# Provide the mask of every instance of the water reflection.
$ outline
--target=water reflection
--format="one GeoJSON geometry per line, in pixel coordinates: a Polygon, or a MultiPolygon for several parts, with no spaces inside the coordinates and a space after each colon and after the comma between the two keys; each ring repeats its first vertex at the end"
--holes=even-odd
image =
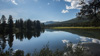
{"type": "Polygon", "coordinates": [[[0,37],[0,50],[1,52],[0,53],[4,52],[4,48],[5,49],[7,44],[6,43],[8,40],[9,50],[11,50],[12,49],[14,38],[13,39],[14,36],[12,32],[7,35],[4,35],[0,37]]]}
{"type": "Polygon", "coordinates": [[[29,31],[23,32],[22,31],[18,33],[15,34],[16,39],[18,39],[22,41],[25,37],[25,40],[27,38],[29,40],[33,37],[37,38],[38,37],[42,34],[40,33],[44,33],[44,29],[40,29],[42,30],[29,31]]]}
{"type": "Polygon", "coordinates": [[[58,29],[54,30],[49,30],[48,28],[48,31],[63,31],[67,32],[81,36],[83,36],[87,37],[100,39],[100,29],[60,29],[56,30],[58,29]]]}
{"type": "Polygon", "coordinates": [[[98,51],[100,48],[100,40],[99,40],[100,38],[98,38],[100,36],[99,31],[96,30],[94,34],[94,29],[93,31],[91,30],[92,31],[88,30],[76,30],[76,33],[75,30],[48,30],[50,29],[46,30],[45,33],[44,30],[27,31],[23,31],[13,34],[15,33],[11,33],[6,35],[2,35],[2,37],[0,34],[0,51],[3,52],[6,50],[7,50],[11,53],[13,51],[17,49],[17,50],[20,49],[26,52],[32,52],[35,48],[40,49],[44,46],[42,45],[44,45],[49,42],[50,44],[50,48],[54,50],[54,49],[59,48],[62,50],[64,45],[64,43],[68,43],[68,44],[65,45],[69,46],[70,45],[69,43],[72,42],[73,42],[73,44],[72,48],[76,47],[78,42],[80,42],[91,49],[92,52],[94,48],[95,51],[96,49],[98,53],[100,51],[98,51]],[[41,33],[44,33],[44,34],[41,35],[41,33]],[[97,34],[97,38],[96,38],[95,34],[96,36],[97,34]],[[92,38],[91,36],[89,35],[92,35],[92,38]],[[94,36],[95,36],[94,39],[93,36],[94,36]],[[30,45],[32,46],[29,46],[30,45]]]}
{"type": "Polygon", "coordinates": [[[69,40],[65,40],[67,39],[62,40],[63,43],[67,43],[66,44],[67,47],[72,46],[72,47],[73,51],[78,45],[80,42],[81,45],[89,50],[87,53],[88,53],[88,52],[94,56],[97,55],[95,56],[99,56],[100,54],[99,55],[100,51],[100,40],[93,38],[86,37],[82,36],[81,36],[78,38],[76,39],[80,41],[77,43],[72,43],[72,45],[70,43],[72,42],[69,40]]]}
{"type": "Polygon", "coordinates": [[[42,30],[38,30],[32,31],[22,32],[22,31],[15,34],[12,32],[8,33],[10,34],[4,35],[0,35],[0,52],[4,52],[4,48],[5,49],[7,45],[9,45],[9,46],[8,50],[12,51],[14,49],[12,49],[14,38],[15,35],[15,38],[21,41],[24,39],[28,39],[29,41],[32,37],[36,38],[40,36],[42,32],[43,33],[44,33],[44,29],[40,29],[42,30]],[[7,43],[8,43],[9,44],[7,44],[7,43]]]}

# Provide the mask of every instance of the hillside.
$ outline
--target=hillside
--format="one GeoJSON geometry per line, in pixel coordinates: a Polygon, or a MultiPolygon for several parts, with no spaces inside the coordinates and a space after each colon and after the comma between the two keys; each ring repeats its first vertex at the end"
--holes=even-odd
{"type": "Polygon", "coordinates": [[[86,25],[87,23],[91,21],[92,20],[87,19],[83,19],[75,18],[67,21],[59,22],[51,24],[45,25],[47,26],[51,26],[49,27],[56,26],[81,26],[82,24],[86,25]]]}
{"type": "Polygon", "coordinates": [[[62,26],[64,27],[69,26],[67,27],[72,26],[100,26],[100,12],[97,13],[97,18],[93,16],[89,15],[85,16],[80,17],[82,18],[77,17],[70,20],[61,22],[56,22],[51,24],[45,25],[48,27],[61,27],[59,26],[63,27],[62,26]]]}

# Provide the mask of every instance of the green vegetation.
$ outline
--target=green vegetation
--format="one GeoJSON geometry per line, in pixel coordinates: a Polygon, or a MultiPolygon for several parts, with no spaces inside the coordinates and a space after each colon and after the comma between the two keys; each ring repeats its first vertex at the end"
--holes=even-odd
{"type": "Polygon", "coordinates": [[[100,27],[52,27],[49,29],[100,29],[100,27]]]}

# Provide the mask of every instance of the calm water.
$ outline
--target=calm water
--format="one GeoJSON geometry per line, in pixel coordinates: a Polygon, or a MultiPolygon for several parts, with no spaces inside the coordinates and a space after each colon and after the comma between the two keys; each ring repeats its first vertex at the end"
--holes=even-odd
{"type": "Polygon", "coordinates": [[[53,50],[53,51],[57,49],[63,50],[65,48],[62,48],[66,45],[65,42],[73,42],[71,43],[75,44],[81,41],[83,43],[87,43],[85,44],[91,47],[89,48],[93,48],[91,49],[96,48],[93,50],[97,50],[99,53],[100,49],[100,39],[99,41],[100,37],[100,30],[55,30],[47,29],[43,32],[38,32],[34,34],[30,33],[24,34],[26,33],[14,34],[14,35],[13,39],[9,39],[8,37],[4,40],[6,41],[2,41],[5,39],[0,38],[0,49],[4,51],[7,50],[9,50],[11,48],[14,50],[19,50],[17,49],[25,51],[25,53],[31,53],[36,49],[38,51],[42,48],[44,48],[42,47],[48,43],[49,44],[49,48],[53,50]]]}

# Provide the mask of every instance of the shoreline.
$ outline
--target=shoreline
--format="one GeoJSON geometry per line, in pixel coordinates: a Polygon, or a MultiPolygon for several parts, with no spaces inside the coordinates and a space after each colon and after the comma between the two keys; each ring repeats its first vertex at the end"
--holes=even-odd
{"type": "Polygon", "coordinates": [[[100,27],[50,27],[50,29],[100,29],[100,27]]]}

